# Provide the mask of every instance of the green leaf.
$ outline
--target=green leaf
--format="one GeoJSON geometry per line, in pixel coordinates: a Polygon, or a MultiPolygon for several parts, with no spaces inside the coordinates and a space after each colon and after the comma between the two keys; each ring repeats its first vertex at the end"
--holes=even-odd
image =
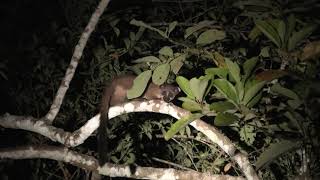
{"type": "Polygon", "coordinates": [[[279,24],[281,20],[279,19],[269,19],[265,22],[268,22],[278,33],[278,29],[276,28],[278,28],[278,24],[279,24]]]}
{"type": "Polygon", "coordinates": [[[215,102],[210,104],[210,110],[212,110],[216,112],[226,112],[224,111],[235,109],[235,106],[231,103],[227,101],[218,101],[220,102],[215,102]]]}
{"type": "Polygon", "coordinates": [[[296,19],[294,15],[292,13],[288,18],[287,28],[286,37],[286,41],[284,42],[288,43],[288,40],[291,36],[294,31],[296,24],[296,19]]]}
{"type": "Polygon", "coordinates": [[[249,36],[250,41],[253,41],[254,40],[262,33],[256,25],[250,32],[248,38],[249,36]]]}
{"type": "Polygon", "coordinates": [[[266,83],[267,82],[264,81],[256,83],[248,89],[249,90],[245,92],[245,95],[243,100],[243,104],[246,105],[250,102],[250,100],[256,96],[266,83]]]}
{"type": "Polygon", "coordinates": [[[135,40],[136,42],[136,37],[135,33],[131,32],[129,34],[130,40],[134,42],[135,40]]]}
{"type": "Polygon", "coordinates": [[[238,122],[238,117],[230,113],[220,113],[215,117],[214,124],[217,126],[228,126],[236,122],[237,120],[238,122]]]}
{"type": "Polygon", "coordinates": [[[299,100],[300,99],[297,94],[293,91],[289,89],[282,87],[280,84],[276,83],[278,84],[274,84],[271,88],[270,90],[273,92],[280,94],[287,97],[295,100],[299,100]]]}
{"type": "Polygon", "coordinates": [[[161,61],[160,59],[154,56],[145,56],[147,57],[140,58],[133,61],[133,63],[160,63],[161,61]]]}
{"type": "Polygon", "coordinates": [[[268,46],[264,47],[263,47],[260,52],[259,56],[266,58],[266,57],[270,57],[270,52],[269,54],[270,50],[270,47],[268,46]]]}
{"type": "Polygon", "coordinates": [[[137,76],[134,81],[133,84],[132,88],[127,91],[127,98],[130,99],[136,98],[141,96],[145,90],[151,77],[152,72],[151,70],[147,70],[137,76]]]}
{"type": "Polygon", "coordinates": [[[184,93],[191,99],[195,99],[195,97],[190,87],[189,80],[182,76],[178,76],[177,78],[176,76],[176,81],[179,86],[184,93]]]}
{"type": "Polygon", "coordinates": [[[216,65],[220,68],[226,68],[225,59],[225,57],[221,54],[219,52],[215,51],[212,55],[213,55],[212,59],[216,65]]]}
{"type": "Polygon", "coordinates": [[[254,126],[250,125],[251,124],[247,124],[241,128],[239,133],[241,141],[245,141],[245,143],[251,146],[253,143],[255,139],[256,134],[254,126]]]}
{"type": "Polygon", "coordinates": [[[257,64],[258,60],[258,58],[257,57],[253,57],[249,59],[244,62],[243,67],[244,73],[245,75],[244,80],[246,81],[247,79],[251,74],[257,64]]]}
{"type": "Polygon", "coordinates": [[[169,36],[172,31],[174,30],[178,23],[177,21],[174,21],[170,23],[168,28],[168,32],[167,35],[169,36]]]}
{"type": "Polygon", "coordinates": [[[260,91],[253,99],[249,101],[249,102],[246,106],[249,108],[251,108],[259,102],[262,97],[262,91],[260,91]]]}
{"type": "Polygon", "coordinates": [[[280,48],[285,48],[282,46],[286,46],[285,41],[286,30],[286,26],[284,22],[285,21],[280,20],[278,23],[277,29],[281,42],[282,47],[280,48]]]}
{"type": "Polygon", "coordinates": [[[182,103],[182,108],[187,110],[191,112],[198,111],[202,110],[202,108],[200,104],[194,101],[186,101],[182,103]]]}
{"type": "Polygon", "coordinates": [[[109,25],[112,27],[114,27],[119,23],[120,19],[116,19],[111,21],[110,21],[109,25]]]}
{"type": "Polygon", "coordinates": [[[193,121],[202,117],[203,115],[204,114],[197,113],[195,114],[191,114],[183,117],[176,122],[170,127],[169,131],[165,134],[164,138],[166,139],[164,140],[169,140],[171,138],[183,128],[185,127],[193,121]]]}
{"type": "Polygon", "coordinates": [[[124,39],[125,46],[127,50],[130,49],[131,45],[130,47],[131,44],[131,41],[127,38],[124,39]]]}
{"type": "Polygon", "coordinates": [[[205,21],[200,22],[197,24],[191,27],[187,28],[184,36],[185,39],[189,37],[190,35],[199,30],[205,27],[207,27],[213,24],[214,23],[213,21],[209,21],[205,20],[205,21]]]}
{"type": "Polygon", "coordinates": [[[297,109],[303,102],[299,99],[296,99],[292,100],[288,100],[287,102],[290,107],[294,109],[297,109]]]}
{"type": "Polygon", "coordinates": [[[231,102],[235,105],[237,106],[239,102],[236,90],[234,86],[228,81],[224,79],[215,79],[217,80],[213,80],[214,85],[218,90],[221,93],[231,102]]]}
{"type": "Polygon", "coordinates": [[[192,78],[189,82],[192,93],[195,97],[197,100],[202,101],[203,97],[204,94],[208,84],[208,80],[206,79],[202,79],[192,78]]]}
{"type": "Polygon", "coordinates": [[[237,92],[239,102],[241,102],[244,97],[245,90],[244,89],[244,84],[241,80],[240,82],[236,83],[235,87],[237,92]]]}
{"type": "Polygon", "coordinates": [[[271,24],[265,21],[259,20],[255,21],[256,25],[259,29],[261,31],[273,42],[280,48],[281,46],[281,41],[277,31],[271,24]]]}
{"type": "Polygon", "coordinates": [[[225,32],[223,31],[218,30],[214,29],[210,29],[212,30],[208,30],[202,33],[198,38],[196,44],[201,45],[203,46],[214,42],[215,41],[224,39],[226,36],[225,32]]]}
{"type": "Polygon", "coordinates": [[[170,65],[167,63],[163,64],[162,64],[157,67],[154,71],[152,77],[152,82],[157,85],[161,85],[166,82],[167,79],[170,71],[170,65]]]}
{"type": "Polygon", "coordinates": [[[170,47],[166,46],[162,47],[159,51],[159,54],[169,57],[173,57],[173,51],[170,47]]]}
{"type": "Polygon", "coordinates": [[[184,62],[186,58],[186,54],[181,54],[170,62],[171,69],[174,74],[177,74],[181,68],[184,64],[183,62],[184,62]]]}
{"type": "Polygon", "coordinates": [[[291,37],[289,38],[288,43],[288,51],[290,51],[294,49],[298,44],[299,43],[304,39],[310,35],[317,27],[316,25],[311,25],[304,27],[304,28],[297,32],[293,32],[291,37]]]}
{"type": "Polygon", "coordinates": [[[138,21],[134,19],[130,21],[130,24],[141,27],[143,27],[150,30],[157,32],[158,34],[165,38],[169,38],[168,37],[165,32],[162,31],[158,29],[154,28],[153,27],[146,24],[142,21],[138,21]]]}
{"type": "Polygon", "coordinates": [[[292,141],[287,140],[283,140],[279,142],[278,143],[272,144],[263,152],[260,155],[257,159],[256,164],[255,162],[256,169],[259,169],[272,161],[282,154],[290,151],[298,147],[302,144],[302,142],[298,140],[292,141]]]}
{"type": "Polygon", "coordinates": [[[112,28],[115,33],[118,38],[120,34],[120,29],[116,27],[112,27],[112,28]]]}
{"type": "Polygon", "coordinates": [[[136,39],[137,41],[140,40],[140,39],[142,36],[145,30],[145,28],[144,27],[140,27],[137,33],[136,34],[136,39]]]}
{"type": "Polygon", "coordinates": [[[225,61],[228,68],[232,77],[236,82],[237,83],[239,83],[241,80],[240,73],[240,69],[238,64],[233,62],[227,58],[225,58],[225,61]]]}
{"type": "Polygon", "coordinates": [[[213,79],[216,74],[218,77],[226,79],[227,78],[228,70],[225,68],[209,68],[205,69],[205,74],[208,75],[212,75],[213,79]]]}
{"type": "Polygon", "coordinates": [[[305,120],[305,118],[303,117],[298,113],[294,111],[288,111],[283,114],[285,117],[289,119],[288,126],[289,127],[292,129],[296,129],[296,130],[298,129],[300,133],[302,133],[304,128],[302,127],[300,122],[304,122],[305,120]]]}

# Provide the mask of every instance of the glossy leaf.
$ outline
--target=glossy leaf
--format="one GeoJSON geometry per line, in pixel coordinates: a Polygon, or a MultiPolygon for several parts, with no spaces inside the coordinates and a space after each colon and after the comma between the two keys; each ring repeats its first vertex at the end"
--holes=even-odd
{"type": "Polygon", "coordinates": [[[239,83],[241,79],[240,74],[240,69],[238,64],[234,62],[233,62],[227,58],[226,57],[225,61],[230,73],[230,74],[232,77],[236,82],[237,83],[239,83]]]}
{"type": "Polygon", "coordinates": [[[281,41],[282,49],[283,47],[284,45],[285,47],[285,43],[286,27],[286,23],[285,25],[284,21],[280,20],[278,23],[278,25],[277,30],[281,41]]]}
{"type": "Polygon", "coordinates": [[[137,33],[136,34],[136,39],[137,41],[140,40],[140,39],[142,36],[145,30],[145,28],[144,27],[140,27],[137,33]]]}
{"type": "Polygon", "coordinates": [[[205,20],[205,21],[200,22],[197,24],[191,27],[187,28],[184,36],[185,39],[189,37],[190,35],[199,30],[205,27],[207,27],[214,23],[213,21],[209,21],[205,20]]]}
{"type": "Polygon", "coordinates": [[[257,64],[258,60],[258,58],[257,57],[253,57],[249,59],[244,62],[243,67],[244,73],[245,75],[244,80],[246,80],[251,74],[257,64]]]}
{"type": "Polygon", "coordinates": [[[220,68],[226,68],[225,60],[224,56],[219,53],[220,52],[215,51],[213,54],[214,58],[214,61],[216,65],[220,68]]]}
{"type": "Polygon", "coordinates": [[[169,57],[173,57],[173,51],[170,47],[166,46],[162,47],[159,51],[159,54],[169,57]]]}
{"type": "Polygon", "coordinates": [[[298,147],[302,144],[302,142],[298,140],[293,141],[287,140],[281,140],[281,141],[270,145],[265,151],[263,151],[257,159],[256,163],[255,164],[256,168],[259,169],[277,158],[279,156],[284,153],[286,153],[298,147]]]}
{"type": "Polygon", "coordinates": [[[209,68],[205,69],[205,74],[210,75],[213,77],[217,75],[220,79],[221,78],[226,79],[227,78],[228,70],[225,68],[209,68]]]}
{"type": "Polygon", "coordinates": [[[160,59],[154,56],[145,56],[147,57],[140,58],[133,61],[135,63],[160,63],[161,61],[160,59]]]}
{"type": "Polygon", "coordinates": [[[250,100],[248,104],[246,105],[248,108],[252,108],[253,107],[259,102],[262,97],[262,91],[260,91],[254,98],[250,100]]]}
{"type": "Polygon", "coordinates": [[[127,91],[127,98],[130,99],[136,98],[141,96],[145,90],[151,77],[152,72],[151,70],[147,70],[137,76],[134,81],[133,84],[132,88],[127,91]]]}
{"type": "Polygon", "coordinates": [[[205,93],[208,83],[208,80],[204,79],[201,79],[193,78],[189,81],[191,92],[192,90],[192,93],[195,97],[197,100],[202,101],[204,93],[205,93]]]}
{"type": "Polygon", "coordinates": [[[220,113],[215,117],[214,124],[217,126],[228,126],[238,121],[238,117],[230,113],[220,113]]]}
{"type": "Polygon", "coordinates": [[[262,33],[256,25],[250,32],[248,38],[249,36],[250,41],[253,41],[254,40],[262,33]]]}
{"type": "Polygon", "coordinates": [[[168,28],[168,32],[167,35],[168,33],[168,37],[173,30],[174,30],[178,23],[177,21],[174,21],[170,23],[168,28]]]}
{"type": "Polygon", "coordinates": [[[231,103],[227,101],[222,101],[218,102],[215,102],[210,104],[210,110],[212,110],[216,112],[224,112],[228,110],[235,109],[235,106],[231,103]]]}
{"type": "Polygon", "coordinates": [[[184,62],[186,58],[186,54],[181,54],[170,62],[171,69],[174,74],[177,74],[181,68],[184,64],[184,62]]]}
{"type": "Polygon", "coordinates": [[[179,86],[184,93],[191,99],[195,99],[195,97],[191,90],[189,82],[190,81],[182,76],[178,76],[176,79],[176,81],[179,86]]]}
{"type": "Polygon", "coordinates": [[[152,82],[157,85],[161,85],[165,83],[168,77],[170,70],[170,65],[167,63],[163,64],[162,64],[157,67],[154,71],[152,77],[152,82]]]}
{"type": "Polygon", "coordinates": [[[208,30],[202,33],[198,38],[196,44],[202,45],[206,45],[214,42],[215,41],[224,39],[226,36],[225,32],[223,31],[218,30],[214,29],[210,29],[212,30],[208,30]]]}
{"type": "Polygon", "coordinates": [[[140,27],[144,27],[145,28],[156,32],[163,37],[166,38],[168,37],[166,33],[161,30],[155,28],[149,25],[148,25],[142,21],[138,21],[134,19],[130,21],[130,24],[135,25],[140,27]]]}
{"type": "Polygon", "coordinates": [[[270,57],[270,52],[269,54],[270,48],[268,45],[267,47],[263,47],[260,52],[259,56],[266,58],[266,57],[270,57]]]}
{"type": "Polygon", "coordinates": [[[245,89],[244,90],[244,85],[242,81],[241,81],[237,83],[236,84],[235,86],[239,101],[240,103],[244,97],[245,89]]]}
{"type": "Polygon", "coordinates": [[[194,101],[186,101],[182,103],[182,107],[187,110],[191,112],[198,111],[202,110],[202,108],[199,103],[198,103],[194,101]]]}
{"type": "Polygon", "coordinates": [[[170,127],[169,131],[165,134],[164,138],[166,139],[164,140],[169,140],[171,138],[183,128],[185,127],[193,121],[202,117],[203,115],[204,114],[197,113],[195,114],[191,114],[183,117],[176,122],[170,127]]]}
{"type": "Polygon", "coordinates": [[[265,21],[259,20],[257,22],[256,20],[256,25],[263,33],[265,35],[274,43],[280,48],[281,46],[281,41],[277,31],[271,24],[265,21]]]}
{"type": "Polygon", "coordinates": [[[214,85],[218,90],[221,93],[231,102],[235,105],[237,105],[239,103],[237,93],[235,87],[228,81],[224,79],[217,79],[213,81],[214,85]]]}
{"type": "Polygon", "coordinates": [[[282,95],[287,97],[293,99],[297,100],[300,99],[297,94],[293,91],[284,87],[283,87],[279,84],[278,83],[274,84],[271,88],[271,91],[282,95]]]}
{"type": "Polygon", "coordinates": [[[247,105],[250,101],[250,100],[256,96],[266,83],[267,82],[264,81],[256,83],[247,90],[249,91],[246,91],[244,96],[243,103],[245,105],[247,105]]]}

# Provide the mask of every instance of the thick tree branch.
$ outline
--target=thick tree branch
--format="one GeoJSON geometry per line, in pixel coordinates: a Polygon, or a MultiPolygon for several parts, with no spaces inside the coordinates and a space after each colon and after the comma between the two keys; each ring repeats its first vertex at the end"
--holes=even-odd
{"type": "Polygon", "coordinates": [[[81,154],[63,147],[48,146],[38,147],[28,146],[26,147],[12,148],[4,149],[0,150],[0,158],[2,159],[6,158],[15,159],[25,159],[42,158],[60,161],[71,164],[86,170],[95,171],[102,175],[106,175],[112,177],[124,177],[140,179],[164,179],[168,180],[172,179],[189,180],[197,179],[202,180],[244,180],[240,177],[236,177],[225,175],[214,175],[206,173],[201,173],[194,171],[182,171],[169,168],[136,167],[133,168],[135,169],[133,172],[131,166],[119,165],[108,163],[102,167],[99,167],[98,162],[94,157],[81,154]]]}
{"type": "MultiPolygon", "coordinates": [[[[0,125],[9,128],[24,129],[41,134],[53,140],[69,146],[76,146],[80,144],[92,134],[95,129],[99,126],[99,114],[91,119],[83,126],[78,130],[72,133],[63,131],[62,129],[56,128],[44,122],[46,121],[37,120],[30,117],[12,116],[7,114],[0,118],[0,125]]],[[[223,150],[237,163],[247,179],[259,179],[254,169],[251,165],[246,155],[237,150],[234,144],[216,128],[199,119],[191,123],[190,125],[207,136],[212,142],[217,144],[223,150]]],[[[189,114],[190,112],[174,105],[170,103],[166,103],[162,101],[152,100],[150,101],[133,101],[117,106],[111,107],[109,111],[109,117],[112,118],[122,114],[134,112],[156,112],[170,115],[174,118],[179,119],[189,114]]]]}
{"type": "Polygon", "coordinates": [[[71,81],[74,75],[76,69],[83,53],[83,51],[91,34],[95,28],[98,21],[100,17],[109,3],[109,0],[101,0],[97,8],[91,17],[81,36],[77,45],[76,46],[72,57],[68,68],[66,71],[65,76],[62,81],[51,106],[49,111],[46,115],[45,118],[48,122],[50,124],[52,123],[58,113],[66,93],[69,87],[71,81]]]}

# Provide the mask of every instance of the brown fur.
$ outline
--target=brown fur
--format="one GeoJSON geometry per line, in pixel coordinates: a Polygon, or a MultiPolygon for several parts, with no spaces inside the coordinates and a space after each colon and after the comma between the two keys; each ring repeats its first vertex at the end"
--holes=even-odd
{"type": "MultiPolygon", "coordinates": [[[[101,165],[105,164],[108,160],[107,153],[108,149],[108,145],[107,128],[106,128],[108,120],[108,115],[109,107],[121,104],[127,101],[127,91],[132,87],[134,79],[137,77],[133,75],[125,75],[123,76],[119,76],[113,79],[109,85],[105,88],[101,103],[100,110],[100,125],[98,129],[98,142],[99,164],[101,165]]],[[[166,84],[159,86],[155,85],[154,83],[150,83],[141,97],[148,100],[163,100],[167,102],[171,101],[181,90],[177,87],[172,85],[166,84]]]]}

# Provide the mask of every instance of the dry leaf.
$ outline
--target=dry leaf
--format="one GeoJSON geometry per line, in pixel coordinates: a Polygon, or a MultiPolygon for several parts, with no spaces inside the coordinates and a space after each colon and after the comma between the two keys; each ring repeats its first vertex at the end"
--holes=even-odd
{"type": "Polygon", "coordinates": [[[269,82],[275,79],[277,79],[283,76],[289,74],[285,71],[279,70],[267,70],[262,72],[261,72],[256,75],[256,79],[261,81],[265,81],[269,82]]]}

